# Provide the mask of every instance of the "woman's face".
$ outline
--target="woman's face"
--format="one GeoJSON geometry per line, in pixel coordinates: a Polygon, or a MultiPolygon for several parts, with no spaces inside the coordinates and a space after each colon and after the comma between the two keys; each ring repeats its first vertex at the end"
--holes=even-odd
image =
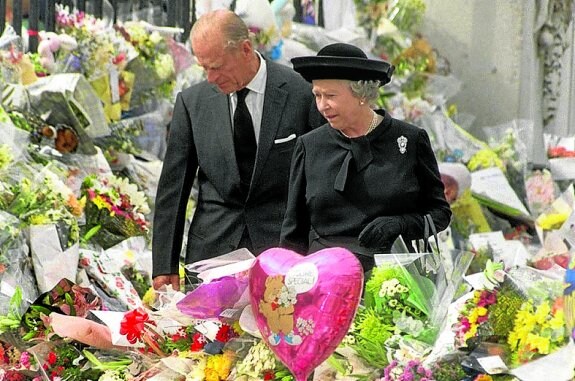
{"type": "Polygon", "coordinates": [[[344,133],[358,123],[358,115],[361,109],[360,100],[353,94],[349,85],[349,81],[345,80],[314,80],[312,91],[315,97],[317,107],[320,112],[334,129],[340,130],[344,133]]]}

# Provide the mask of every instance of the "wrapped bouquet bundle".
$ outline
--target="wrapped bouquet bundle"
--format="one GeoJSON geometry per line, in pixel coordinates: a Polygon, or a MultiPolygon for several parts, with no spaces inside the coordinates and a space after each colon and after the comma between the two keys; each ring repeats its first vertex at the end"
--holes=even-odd
{"type": "Polygon", "coordinates": [[[188,270],[195,271],[202,269],[199,276],[204,282],[189,293],[177,303],[178,309],[185,314],[198,319],[217,319],[224,315],[235,315],[239,316],[243,309],[249,304],[248,291],[249,276],[248,271],[254,261],[255,257],[245,249],[188,265],[188,270]]]}
{"type": "Polygon", "coordinates": [[[85,215],[87,220],[82,228],[83,239],[86,243],[91,240],[105,249],[109,248],[128,238],[136,236],[147,236],[149,229],[145,215],[150,212],[145,195],[138,190],[137,186],[124,179],[111,175],[99,175],[94,174],[86,177],[83,182],[81,190],[86,199],[85,215]]]}
{"type": "Polygon", "coordinates": [[[462,276],[471,262],[472,254],[468,252],[453,251],[453,254],[393,254],[379,256],[380,264],[375,268],[365,287],[364,300],[364,308],[359,310],[351,333],[354,342],[351,346],[371,365],[381,369],[389,365],[390,359],[421,358],[429,353],[445,320],[448,308],[460,283],[462,276]]]}
{"type": "Polygon", "coordinates": [[[162,97],[171,99],[176,74],[174,60],[169,45],[168,41],[171,37],[164,36],[159,32],[162,30],[144,22],[127,22],[119,28],[124,38],[133,45],[139,55],[128,62],[126,69],[135,74],[132,98],[132,102],[137,106],[146,101],[146,97],[150,97],[150,91],[162,97]]]}
{"type": "Polygon", "coordinates": [[[38,290],[32,267],[29,258],[29,249],[23,233],[20,229],[20,222],[17,218],[6,212],[0,210],[0,281],[3,285],[0,291],[0,315],[5,315],[9,312],[10,306],[9,301],[19,286],[22,297],[22,303],[17,307],[18,313],[23,313],[27,305],[38,296],[38,290]]]}
{"type": "Polygon", "coordinates": [[[529,153],[528,148],[533,146],[533,123],[528,120],[513,120],[511,122],[495,126],[482,128],[485,136],[489,136],[488,143],[493,151],[501,161],[505,173],[510,185],[522,202],[527,202],[526,188],[525,179],[527,175],[527,165],[529,158],[529,153]]]}
{"type": "Polygon", "coordinates": [[[46,120],[53,125],[64,124],[72,127],[76,132],[83,131],[91,138],[108,135],[109,131],[102,103],[90,84],[82,74],[55,74],[40,79],[28,87],[31,104],[38,113],[50,115],[46,120]]]}
{"type": "Polygon", "coordinates": [[[50,289],[40,295],[27,309],[23,316],[22,325],[27,333],[23,336],[24,340],[30,340],[33,338],[44,338],[49,337],[52,331],[50,315],[53,313],[83,318],[87,317],[90,311],[99,310],[101,307],[101,301],[90,288],[82,287],[67,279],[61,279],[50,289]]]}
{"type": "Polygon", "coordinates": [[[82,207],[71,191],[49,167],[33,167],[23,162],[11,166],[10,174],[6,173],[0,185],[0,208],[19,218],[21,228],[25,227],[30,246],[34,271],[40,291],[45,291],[50,288],[63,277],[75,280],[78,261],[78,248],[79,234],[77,218],[82,212],[82,207]]]}
{"type": "MultiPolygon", "coordinates": [[[[547,277],[544,273],[529,267],[511,269],[504,277],[506,278],[493,289],[475,290],[460,312],[457,323],[453,327],[455,333],[456,347],[470,353],[466,361],[467,365],[478,371],[493,374],[505,373],[510,374],[525,374],[525,366],[534,361],[552,362],[547,366],[551,379],[564,379],[560,375],[573,370],[573,364],[569,362],[564,364],[556,363],[555,357],[550,355],[556,352],[566,350],[569,340],[564,315],[563,281],[547,277]],[[497,368],[488,365],[488,357],[497,359],[497,368]]],[[[535,381],[535,377],[521,378],[535,381]]]]}
{"type": "Polygon", "coordinates": [[[139,294],[146,291],[151,281],[149,277],[151,270],[143,267],[140,262],[150,262],[150,256],[145,257],[146,243],[144,237],[136,236],[124,240],[116,245],[104,250],[96,245],[89,247],[81,247],[79,266],[84,269],[90,278],[101,287],[104,292],[115,299],[122,311],[137,308],[143,304],[139,294]],[[141,276],[138,283],[129,279],[127,275],[141,276]]]}

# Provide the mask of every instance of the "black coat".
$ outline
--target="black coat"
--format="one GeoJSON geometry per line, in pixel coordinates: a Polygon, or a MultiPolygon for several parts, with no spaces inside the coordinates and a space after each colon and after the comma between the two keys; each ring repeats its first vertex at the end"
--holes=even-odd
{"type": "Polygon", "coordinates": [[[367,249],[360,247],[357,238],[365,226],[378,216],[403,216],[406,222],[406,229],[402,235],[405,240],[421,239],[423,235],[425,214],[430,214],[438,231],[444,230],[449,224],[452,212],[445,198],[437,163],[426,130],[392,118],[386,112],[380,112],[385,118],[376,129],[366,136],[350,139],[327,124],[299,138],[295,148],[291,171],[288,205],[281,233],[281,245],[301,253],[311,252],[326,246],[343,246],[358,254],[372,255],[367,249]],[[405,151],[399,145],[406,141],[405,151]]]}

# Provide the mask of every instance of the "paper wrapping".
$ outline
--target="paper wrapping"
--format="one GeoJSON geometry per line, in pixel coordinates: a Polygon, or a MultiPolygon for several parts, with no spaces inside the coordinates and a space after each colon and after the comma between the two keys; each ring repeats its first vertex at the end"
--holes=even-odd
{"type": "Polygon", "coordinates": [[[80,74],[62,73],[64,74],[56,74],[41,78],[36,82],[28,87],[31,104],[40,114],[49,113],[47,122],[53,125],[64,124],[71,126],[78,132],[83,130],[90,139],[108,135],[110,132],[106,121],[106,117],[102,103],[88,81],[80,74]]]}
{"type": "Polygon", "coordinates": [[[49,291],[63,278],[75,282],[79,259],[79,246],[77,243],[67,249],[63,249],[60,240],[55,224],[49,225],[32,225],[29,227],[30,231],[30,245],[33,265],[38,287],[41,293],[49,291]]]}

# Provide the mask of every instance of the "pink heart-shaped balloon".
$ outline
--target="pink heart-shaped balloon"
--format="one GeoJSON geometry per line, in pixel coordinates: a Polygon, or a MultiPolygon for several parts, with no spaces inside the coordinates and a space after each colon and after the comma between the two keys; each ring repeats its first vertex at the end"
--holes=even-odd
{"type": "Polygon", "coordinates": [[[363,272],[361,264],[351,252],[342,248],[328,248],[306,256],[281,248],[272,248],[259,255],[250,271],[250,301],[259,331],[270,348],[292,373],[297,381],[305,381],[314,369],[331,355],[348,331],[358,307],[363,285],[363,272]]]}

